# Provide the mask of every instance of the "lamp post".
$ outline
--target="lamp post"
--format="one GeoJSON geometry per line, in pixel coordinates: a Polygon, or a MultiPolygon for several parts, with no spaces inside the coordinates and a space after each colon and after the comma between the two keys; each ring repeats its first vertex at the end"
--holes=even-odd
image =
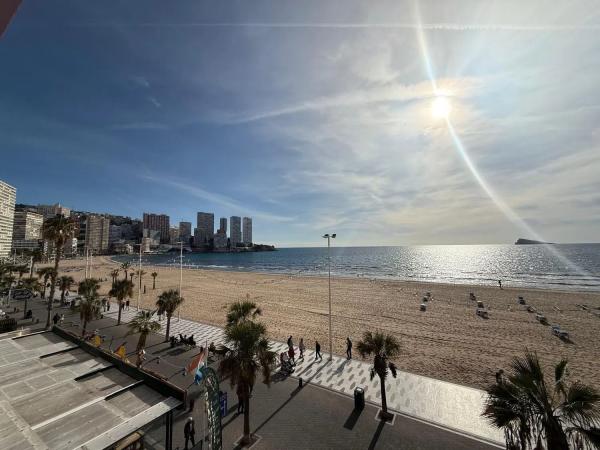
{"type": "MultiPolygon", "coordinates": [[[[183,241],[180,241],[180,271],[179,292],[179,296],[182,297],[182,288],[183,268],[183,241]]],[[[180,314],[181,304],[178,308],[178,323],[180,319],[180,314]]]]}
{"type": "Polygon", "coordinates": [[[137,306],[137,311],[139,311],[140,307],[141,298],[142,280],[142,243],[140,243],[139,254],[139,267],[138,271],[139,279],[138,295],[137,306]]]}
{"type": "Polygon", "coordinates": [[[328,277],[329,299],[329,347],[330,351],[329,360],[330,362],[332,359],[333,350],[332,343],[332,309],[331,286],[331,268],[330,245],[330,240],[336,238],[336,234],[326,234],[322,237],[327,239],[328,249],[327,256],[328,254],[328,277]]]}

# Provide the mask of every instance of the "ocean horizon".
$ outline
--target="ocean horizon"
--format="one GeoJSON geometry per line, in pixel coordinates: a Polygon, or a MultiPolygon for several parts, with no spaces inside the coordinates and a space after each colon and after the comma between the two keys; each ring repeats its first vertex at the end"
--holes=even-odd
{"type": "MultiPolygon", "coordinates": [[[[515,287],[600,292],[600,244],[573,244],[527,245],[499,244],[463,245],[449,245],[331,247],[331,276],[388,280],[496,286],[499,279],[507,287],[515,287]]],[[[186,268],[209,269],[231,271],[241,271],[308,276],[322,276],[328,274],[328,255],[326,247],[284,247],[271,252],[225,253],[185,253],[183,263],[186,268]]],[[[142,256],[144,265],[179,266],[179,253],[142,256]]],[[[137,261],[137,255],[121,255],[112,257],[117,261],[137,261]]]]}

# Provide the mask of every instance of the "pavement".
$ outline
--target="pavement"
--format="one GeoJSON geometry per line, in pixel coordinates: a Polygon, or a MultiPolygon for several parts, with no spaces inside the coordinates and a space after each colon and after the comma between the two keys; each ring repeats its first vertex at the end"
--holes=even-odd
{"type": "MultiPolygon", "coordinates": [[[[386,389],[388,408],[396,412],[412,417],[492,443],[504,445],[503,433],[498,429],[490,425],[481,415],[485,398],[485,392],[480,390],[405,372],[399,370],[396,378],[389,376],[386,382],[386,389]]],[[[296,359],[296,366],[293,376],[320,387],[326,388],[352,397],[355,387],[362,387],[365,391],[365,400],[374,404],[381,404],[381,391],[378,377],[370,380],[370,372],[371,364],[358,360],[348,360],[344,357],[334,355],[330,362],[329,355],[322,352],[323,361],[315,361],[315,351],[307,350],[303,359],[296,359]]],[[[197,345],[205,345],[214,342],[216,346],[225,342],[223,329],[183,319],[172,318],[171,323],[171,335],[193,335],[197,345]]],[[[287,350],[287,343],[272,341],[271,345],[273,350],[279,353],[287,350]]],[[[122,320],[126,322],[132,319],[137,312],[134,307],[122,312],[122,320]]],[[[113,304],[108,315],[116,318],[118,314],[118,304],[113,304]]],[[[161,323],[166,327],[166,319],[161,323]]]]}
{"type": "MultiPolygon", "coordinates": [[[[460,433],[436,425],[427,420],[416,419],[415,415],[396,414],[393,424],[384,424],[376,419],[380,394],[378,382],[371,383],[368,378],[368,363],[336,357],[329,363],[325,353],[323,362],[313,362],[314,352],[308,351],[303,361],[299,361],[293,378],[277,374],[270,388],[261,383],[256,384],[251,403],[251,430],[261,439],[251,448],[262,449],[301,448],[324,449],[342,448],[347,449],[436,449],[485,449],[498,448],[487,441],[474,438],[473,433],[460,433]],[[355,410],[353,399],[349,396],[356,385],[366,386],[367,404],[363,411],[355,410]],[[299,388],[297,376],[303,377],[304,387],[299,388]]],[[[452,410],[454,416],[469,416],[460,402],[450,404],[440,403],[440,394],[428,391],[438,387],[456,395],[470,394],[469,403],[480,391],[454,385],[435,380],[402,373],[397,380],[418,383],[400,388],[396,381],[388,385],[388,398],[393,404],[392,409],[400,412],[398,399],[418,401],[420,406],[410,409],[410,402],[403,408],[423,414],[436,408],[427,408],[427,403],[434,403],[440,411],[452,410]]],[[[145,369],[157,372],[179,386],[187,388],[191,397],[202,398],[201,387],[193,385],[191,375],[183,377],[182,370],[198,350],[179,347],[172,349],[164,340],[164,335],[152,334],[147,340],[145,369]]],[[[133,308],[123,312],[121,326],[116,325],[117,306],[113,304],[103,318],[88,324],[88,330],[98,329],[105,338],[103,347],[114,349],[122,343],[126,342],[130,360],[135,361],[135,346],[139,336],[127,334],[129,330],[126,324],[138,312],[133,308]]],[[[237,399],[229,384],[225,380],[220,388],[228,394],[228,413],[222,420],[223,448],[233,448],[243,431],[243,415],[236,415],[237,399]]],[[[193,334],[198,345],[223,343],[223,331],[217,327],[175,318],[171,322],[172,334],[193,334]]],[[[198,441],[202,433],[205,413],[203,401],[195,401],[193,412],[183,411],[174,419],[174,449],[184,449],[183,424],[188,416],[194,416],[198,441]]],[[[149,449],[163,449],[160,441],[164,439],[164,424],[158,423],[146,430],[149,449]]],[[[65,314],[65,321],[61,326],[72,331],[80,331],[78,314],[66,308],[56,308],[59,313],[65,314]]],[[[35,315],[42,323],[45,317],[45,302],[35,299],[30,303],[35,315]]],[[[285,344],[273,342],[274,349],[286,348],[285,344]]],[[[210,365],[216,368],[217,361],[209,360],[210,365]]]]}

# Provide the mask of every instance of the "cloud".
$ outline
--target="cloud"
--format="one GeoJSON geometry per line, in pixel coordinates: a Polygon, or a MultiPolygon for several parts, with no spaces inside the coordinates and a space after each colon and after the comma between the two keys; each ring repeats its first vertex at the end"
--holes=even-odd
{"type": "Polygon", "coordinates": [[[149,131],[154,130],[167,130],[170,128],[167,124],[155,122],[133,122],[131,123],[115,124],[110,126],[109,129],[117,131],[140,130],[145,130],[149,131]]]}
{"type": "Polygon", "coordinates": [[[154,97],[151,96],[147,97],[148,101],[153,104],[156,108],[159,108],[163,105],[154,97]]]}
{"type": "Polygon", "coordinates": [[[141,76],[132,76],[131,75],[130,80],[139,87],[144,88],[150,88],[150,84],[148,80],[145,77],[141,76]]]}
{"type": "Polygon", "coordinates": [[[154,175],[146,174],[139,177],[143,179],[169,187],[177,189],[194,197],[202,199],[227,208],[232,211],[241,213],[271,221],[278,222],[288,222],[293,220],[293,218],[274,214],[250,208],[241,204],[233,199],[218,193],[211,192],[199,187],[173,179],[169,179],[162,175],[154,175]]]}

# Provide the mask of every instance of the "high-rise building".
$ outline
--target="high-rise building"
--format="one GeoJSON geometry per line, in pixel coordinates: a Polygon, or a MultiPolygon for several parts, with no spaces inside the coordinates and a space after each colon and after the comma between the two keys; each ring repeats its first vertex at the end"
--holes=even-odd
{"type": "Polygon", "coordinates": [[[219,230],[222,230],[226,235],[227,233],[227,218],[222,217],[221,219],[220,217],[220,223],[219,230]]]}
{"type": "Polygon", "coordinates": [[[14,215],[16,196],[16,188],[15,188],[0,180],[0,258],[4,258],[10,256],[12,242],[14,215]]]}
{"type": "Polygon", "coordinates": [[[179,233],[180,239],[184,240],[184,244],[189,244],[190,239],[192,235],[192,226],[191,222],[185,222],[181,221],[183,222],[179,222],[179,233]]]}
{"type": "Polygon", "coordinates": [[[230,216],[230,244],[233,249],[238,243],[242,242],[241,223],[241,218],[238,216],[230,216]]]}
{"type": "Polygon", "coordinates": [[[250,244],[253,242],[252,239],[252,218],[246,217],[244,217],[243,220],[243,230],[242,228],[243,240],[244,244],[250,244]]]}
{"type": "Polygon", "coordinates": [[[143,213],[143,229],[155,230],[160,232],[160,243],[169,243],[170,239],[170,220],[168,215],[160,214],[143,213]]]}
{"type": "Polygon", "coordinates": [[[170,244],[178,244],[180,241],[179,228],[177,227],[171,227],[170,230],[170,244]]]}
{"type": "Polygon", "coordinates": [[[14,218],[12,242],[13,249],[16,249],[17,251],[25,249],[32,250],[39,248],[42,240],[42,228],[44,217],[40,214],[27,210],[16,210],[14,214],[14,218]]]}
{"type": "Polygon", "coordinates": [[[117,242],[121,240],[121,226],[119,225],[110,225],[109,230],[109,246],[111,246],[117,242]]]}
{"type": "Polygon", "coordinates": [[[86,219],[85,234],[85,248],[98,254],[107,251],[109,247],[110,219],[106,217],[98,215],[88,215],[86,219]]]}
{"type": "Polygon", "coordinates": [[[197,215],[197,227],[196,232],[194,238],[196,246],[201,246],[209,243],[213,237],[214,231],[214,213],[198,212],[197,215]]]}
{"type": "Polygon", "coordinates": [[[39,214],[43,215],[43,218],[46,219],[54,217],[57,215],[62,215],[65,217],[70,217],[71,211],[70,209],[60,205],[59,203],[52,205],[38,205],[36,209],[39,214]]]}
{"type": "Polygon", "coordinates": [[[227,236],[224,230],[220,229],[214,234],[213,239],[213,246],[215,250],[220,251],[225,251],[227,248],[227,236]]]}

